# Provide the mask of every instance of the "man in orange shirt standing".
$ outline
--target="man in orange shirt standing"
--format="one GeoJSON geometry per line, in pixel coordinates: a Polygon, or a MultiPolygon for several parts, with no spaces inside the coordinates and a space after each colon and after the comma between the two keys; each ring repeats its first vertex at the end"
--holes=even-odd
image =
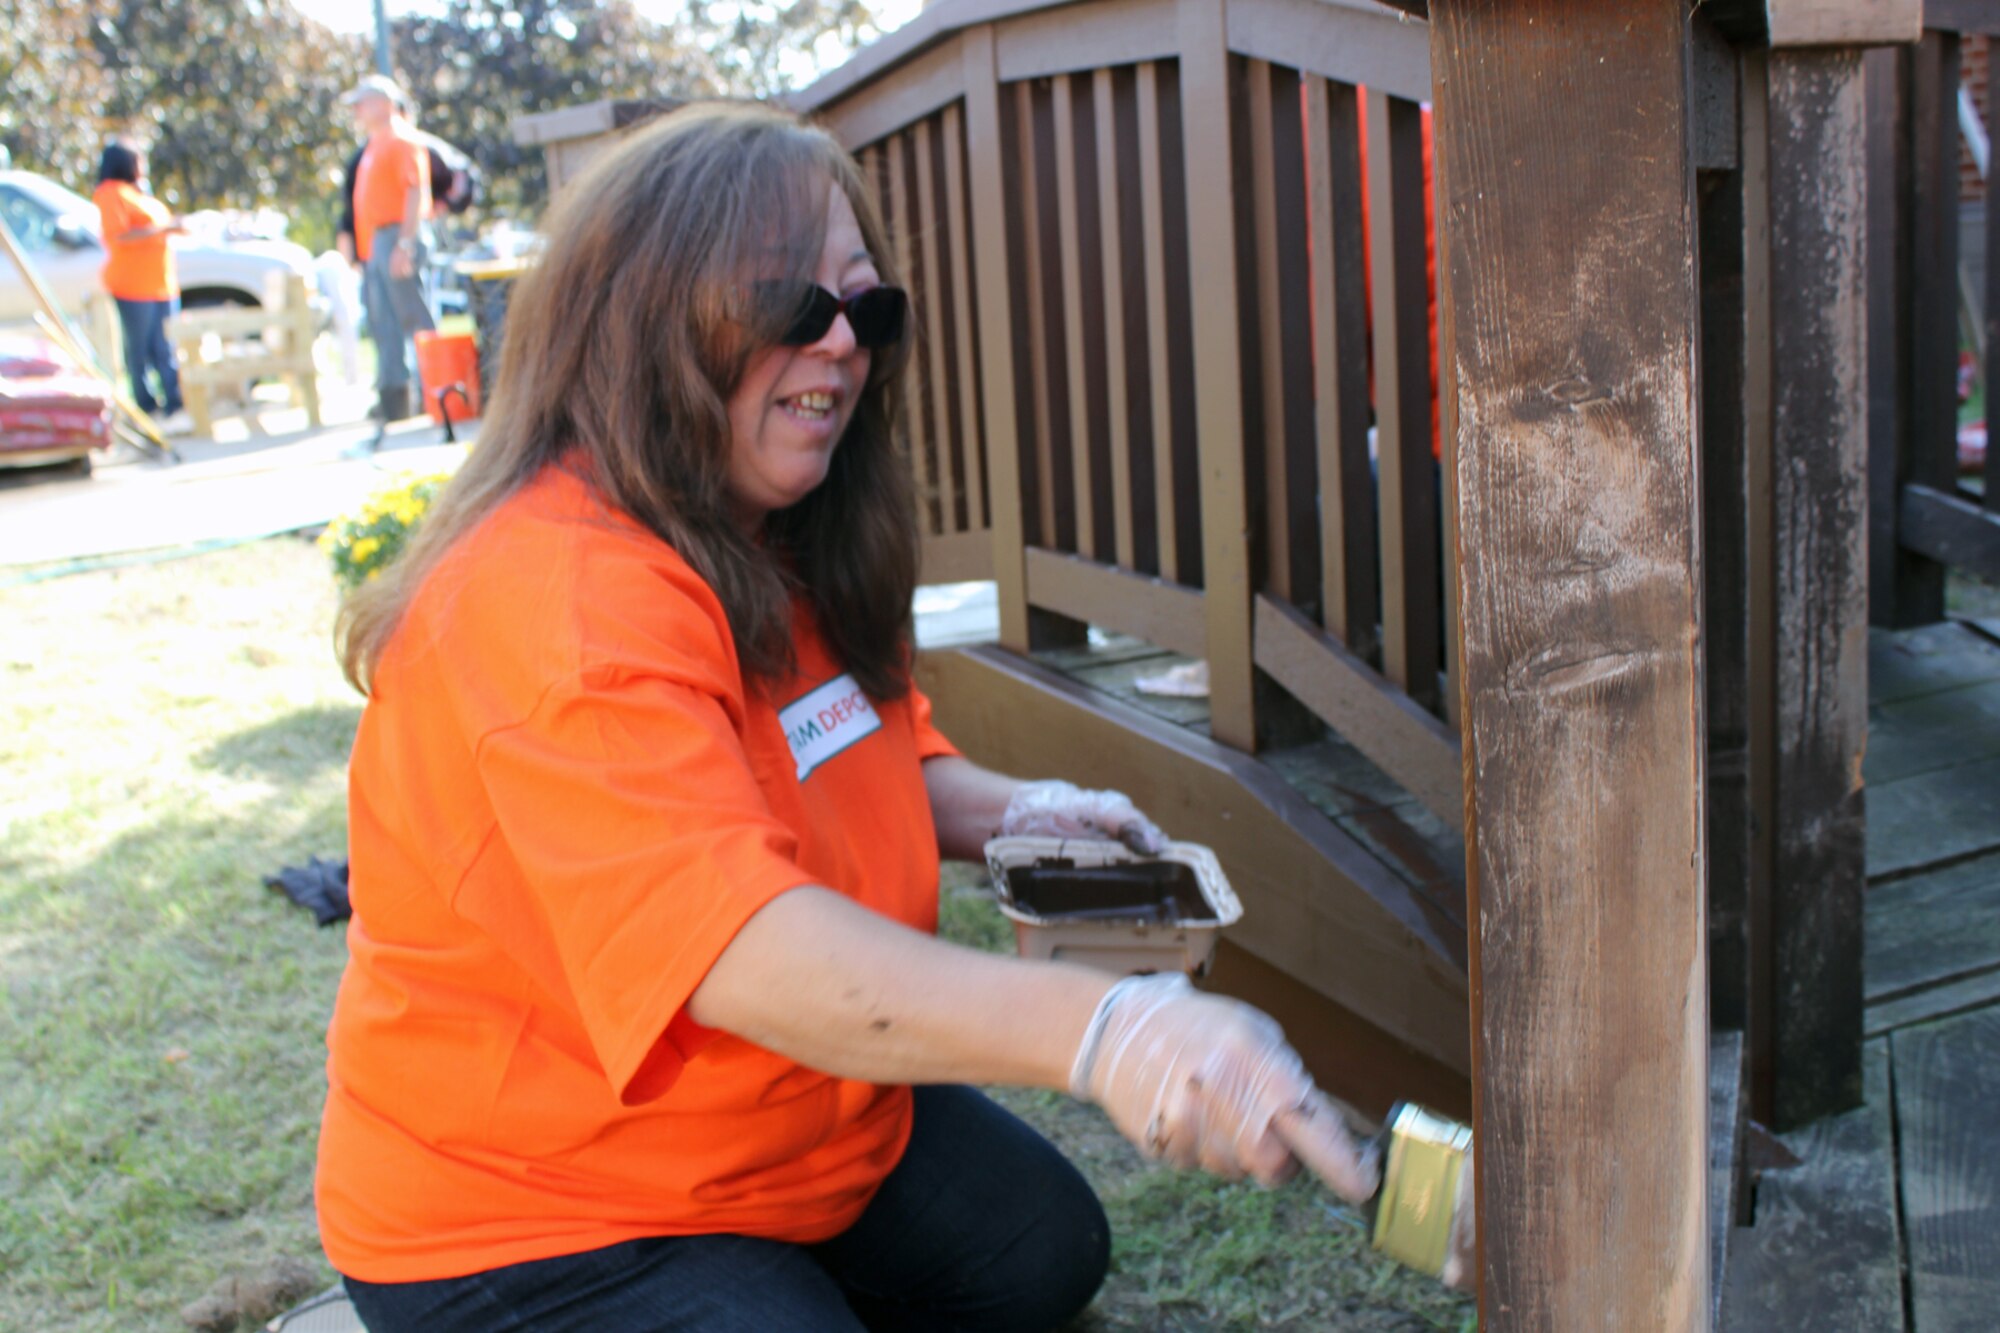
{"type": "Polygon", "coordinates": [[[356,257],[363,269],[363,298],[370,330],[377,349],[378,421],[386,424],[413,415],[410,342],[415,333],[436,328],[418,279],[426,255],[421,223],[429,201],[429,155],[411,123],[397,109],[407,103],[401,87],[385,75],[367,75],[343,98],[368,140],[355,173],[354,214],[356,257]]]}

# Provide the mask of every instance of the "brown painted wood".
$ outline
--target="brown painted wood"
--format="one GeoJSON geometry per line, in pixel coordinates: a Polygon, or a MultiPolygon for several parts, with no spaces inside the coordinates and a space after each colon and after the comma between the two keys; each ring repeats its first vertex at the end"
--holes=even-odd
{"type": "Polygon", "coordinates": [[[1099,69],[1161,58],[1173,54],[1174,0],[1094,0],[1044,9],[1015,19],[1000,28],[998,50],[1001,78],[1010,81],[1066,74],[1086,74],[1099,69]]]}
{"type": "Polygon", "coordinates": [[[1069,469],[1067,473],[1075,536],[1070,549],[1094,559],[1106,559],[1111,535],[1099,502],[1108,498],[1096,484],[1095,465],[1104,436],[1105,394],[1101,337],[1101,257],[1094,225],[1096,209],[1094,134],[1087,84],[1081,93],[1073,76],[1061,75],[1051,80],[1053,119],[1053,178],[1055,182],[1063,338],[1067,354],[1064,373],[1068,402],[1069,469]]]}
{"type": "Polygon", "coordinates": [[[1899,1333],[1905,1328],[1901,1292],[1889,1043],[1870,1042],[1864,1058],[1866,1105],[1784,1136],[1781,1144],[1800,1160],[1797,1166],[1765,1171],[1756,1187],[1754,1224],[1733,1233],[1717,1328],[1725,1333],[1770,1333],[1774,1330],[1846,1330],[1899,1333]]]}
{"type": "Polygon", "coordinates": [[[964,94],[964,56],[957,38],[939,44],[886,78],[865,86],[837,103],[822,104],[818,113],[827,126],[845,144],[876,142],[930,115],[964,94]]]}
{"type": "Polygon", "coordinates": [[[1944,565],[1958,568],[1990,582],[2000,581],[2000,515],[1956,494],[1912,482],[1903,487],[1900,514],[1901,539],[1905,547],[1944,565]]]}
{"type": "MultiPolygon", "coordinates": [[[[1288,498],[1289,477],[1284,454],[1286,369],[1280,314],[1285,263],[1293,257],[1281,252],[1277,237],[1277,165],[1273,121],[1287,112],[1275,107],[1274,67],[1265,60],[1249,59],[1237,66],[1243,110],[1242,136],[1249,197],[1246,243],[1251,256],[1253,314],[1245,320],[1247,379],[1253,382],[1254,426],[1250,426],[1245,458],[1251,472],[1253,575],[1259,588],[1289,602],[1293,599],[1292,524],[1288,498]]],[[[1297,117],[1296,101],[1290,115],[1297,117]]]]}
{"type": "Polygon", "coordinates": [[[1358,106],[1354,86],[1313,76],[1306,80],[1306,171],[1311,183],[1311,264],[1314,375],[1321,568],[1322,621],[1328,632],[1364,659],[1379,650],[1374,480],[1367,452],[1368,401],[1366,283],[1360,189],[1358,106]]]}
{"type": "Polygon", "coordinates": [[[1165,272],[1163,323],[1167,331],[1168,383],[1171,403],[1170,474],[1175,520],[1179,581],[1193,585],[1205,584],[1205,539],[1195,321],[1192,269],[1187,148],[1179,61],[1159,63],[1156,83],[1161,141],[1159,161],[1162,211],[1161,235],[1165,272]]]}
{"type": "MultiPolygon", "coordinates": [[[[882,143],[882,169],[886,175],[887,213],[897,268],[908,277],[918,317],[920,346],[930,343],[922,321],[928,315],[929,269],[922,262],[916,235],[923,225],[914,203],[911,175],[914,164],[912,133],[904,132],[882,143]]],[[[926,534],[942,532],[940,494],[936,479],[935,440],[930,410],[931,386],[939,382],[922,371],[922,350],[916,359],[920,369],[906,377],[907,405],[904,418],[909,456],[914,472],[920,516],[926,534]]]]}
{"type": "Polygon", "coordinates": [[[920,574],[922,582],[929,584],[950,583],[994,579],[993,544],[990,534],[983,530],[945,534],[926,538],[921,547],[920,574]]]}
{"type": "Polygon", "coordinates": [[[1081,784],[1122,789],[1173,835],[1213,847],[1246,910],[1242,923],[1228,932],[1231,941],[1448,1069],[1463,1073],[1467,1065],[1465,978],[1416,895],[1266,767],[1237,750],[1141,712],[1002,650],[977,648],[922,655],[917,680],[934,701],[939,726],[974,760],[1007,773],[1064,776],[1081,784]]]}
{"type": "Polygon", "coordinates": [[[1127,633],[1192,657],[1201,655],[1206,648],[1205,617],[1200,592],[1081,557],[1032,547],[1027,551],[1027,570],[1030,600],[1036,605],[1086,623],[1127,633]]]}
{"type": "Polygon", "coordinates": [[[1264,385],[1264,571],[1266,589],[1298,606],[1317,606],[1320,601],[1320,501],[1317,482],[1312,290],[1305,278],[1310,272],[1302,82],[1295,71],[1285,66],[1249,61],[1253,75],[1249,117],[1254,143],[1260,356],[1264,385]]]}
{"type": "Polygon", "coordinates": [[[1772,895],[1774,1074],[1773,1128],[1786,1129],[1861,1103],[1862,903],[1866,877],[1862,757],[1867,731],[1865,506],[1867,491],[1865,113],[1860,57],[1855,51],[1773,51],[1769,67],[1772,352],[1776,369],[1771,465],[1776,601],[1777,798],[1772,895]]]}
{"type": "Polygon", "coordinates": [[[979,350],[975,337],[976,317],[967,216],[968,179],[965,162],[965,129],[959,104],[945,108],[941,136],[944,155],[945,213],[953,298],[954,387],[957,401],[967,529],[988,530],[992,521],[986,501],[987,460],[981,425],[983,384],[980,377],[979,350]]]}
{"type": "Polygon", "coordinates": [[[941,534],[962,531],[959,500],[962,487],[957,464],[962,452],[954,431],[955,417],[951,411],[950,336],[950,282],[940,255],[944,231],[938,199],[934,122],[927,118],[913,127],[915,251],[924,274],[920,346],[931,449],[931,483],[936,493],[934,530],[941,534]]]}
{"type": "Polygon", "coordinates": [[[1054,84],[1046,79],[1020,84],[1023,121],[1024,180],[1032,180],[1032,188],[1023,192],[1023,204],[1028,208],[1029,260],[1038,354],[1034,362],[1038,417],[1037,480],[1043,523],[1035,543],[1060,550],[1077,550],[1077,510],[1071,470],[1072,451],[1079,443],[1073,436],[1070,409],[1071,382],[1064,289],[1065,257],[1062,239],[1062,197],[1054,84]]]}
{"type": "MultiPolygon", "coordinates": [[[[1710,1315],[1705,1176],[1708,1098],[1697,462],[1695,224],[1689,149],[1686,7],[1677,0],[1603,6],[1592,0],[1433,0],[1431,20],[1440,216],[1449,219],[1441,261],[1442,354],[1456,364],[1469,913],[1479,923],[1472,976],[1481,1246],[1481,1327],[1488,1329],[1697,1329],[1710,1315]]],[[[1376,311],[1394,287],[1377,277],[1376,311]]]]}
{"type": "Polygon", "coordinates": [[[1436,468],[1433,463],[1422,164],[1422,124],[1418,105],[1370,89],[1368,102],[1369,226],[1378,465],[1384,674],[1426,708],[1439,706],[1437,679],[1441,664],[1436,468]]]}
{"type": "Polygon", "coordinates": [[[1025,546],[1019,427],[1025,419],[1017,393],[1016,326],[1008,256],[1006,161],[1006,144],[990,29],[974,28],[964,34],[966,155],[971,217],[978,220],[971,236],[973,282],[977,297],[977,348],[981,385],[982,429],[988,467],[994,578],[1000,617],[1000,643],[1016,651],[1027,652],[1030,640],[1024,562],[1025,546]]]}
{"type": "Polygon", "coordinates": [[[1442,819],[1456,825],[1463,817],[1462,759],[1456,735],[1435,716],[1420,708],[1295,608],[1267,596],[1259,596],[1256,615],[1257,664],[1442,819]]]}
{"type": "Polygon", "coordinates": [[[1921,0],[1921,23],[1924,28],[1971,34],[2000,35],[2000,7],[1994,6],[1990,0],[1921,0]]]}
{"type": "Polygon", "coordinates": [[[1909,1260],[1910,1309],[1919,1331],[1989,1328],[2000,1305],[2000,1153],[1994,1152],[1995,1107],[2000,1104],[2000,1006],[1895,1033],[1890,1039],[1894,1055],[1901,1200],[1909,1260]]]}
{"type": "Polygon", "coordinates": [[[1175,138],[1162,131],[1159,65],[1150,61],[1136,68],[1135,88],[1139,207],[1143,232],[1139,242],[1144,265],[1145,349],[1145,409],[1153,486],[1150,501],[1157,532],[1157,573],[1172,582],[1181,579],[1180,542],[1175,487],[1173,378],[1169,362],[1170,330],[1165,316],[1168,286],[1165,229],[1168,211],[1162,181],[1162,152],[1172,147],[1175,138]]]}
{"type": "Polygon", "coordinates": [[[1430,63],[1427,36],[1422,26],[1399,21],[1370,3],[1339,8],[1322,0],[1229,0],[1228,21],[1230,48],[1243,55],[1285,65],[1306,73],[1354,84],[1362,84],[1410,101],[1426,101],[1431,97],[1430,63]]]}
{"type": "Polygon", "coordinates": [[[1248,294],[1240,277],[1236,125],[1222,0],[1178,0],[1181,118],[1188,187],[1185,194],[1191,302],[1203,315],[1193,323],[1193,336],[1204,599],[1209,625],[1206,650],[1211,676],[1212,729],[1217,739],[1248,752],[1257,748],[1251,633],[1252,584],[1245,441],[1249,414],[1238,315],[1248,294]]]}
{"type": "Polygon", "coordinates": [[[1122,241],[1121,173],[1125,170],[1118,144],[1119,126],[1112,69],[1100,68],[1093,73],[1091,87],[1094,122],[1103,347],[1102,360],[1106,377],[1104,450],[1108,455],[1112,525],[1112,557],[1123,569],[1137,568],[1132,498],[1132,457],[1126,338],[1129,312],[1124,290],[1126,275],[1122,241]]]}

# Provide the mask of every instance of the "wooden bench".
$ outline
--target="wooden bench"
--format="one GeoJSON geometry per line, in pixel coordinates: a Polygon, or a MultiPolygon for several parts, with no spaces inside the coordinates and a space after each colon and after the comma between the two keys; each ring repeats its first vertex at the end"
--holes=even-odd
{"type": "Polygon", "coordinates": [[[250,380],[280,378],[290,387],[295,402],[304,405],[312,428],[322,424],[313,347],[325,317],[312,303],[306,278],[294,275],[285,280],[281,300],[274,308],[206,308],[183,312],[170,321],[169,332],[179,363],[184,401],[199,436],[213,435],[212,393],[220,387],[238,393],[250,380]]]}

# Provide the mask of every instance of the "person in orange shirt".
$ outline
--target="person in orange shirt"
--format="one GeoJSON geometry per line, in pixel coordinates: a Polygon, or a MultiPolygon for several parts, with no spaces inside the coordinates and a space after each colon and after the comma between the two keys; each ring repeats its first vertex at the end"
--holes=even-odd
{"type": "Polygon", "coordinates": [[[859,170],[825,132],[764,106],[696,106],[664,116],[606,152],[554,207],[539,262],[513,293],[498,391],[480,441],[401,559],[344,604],[338,633],[347,676],[368,696],[350,766],[351,950],[332,1020],[316,1192],[322,1242],[373,1333],[498,1328],[747,1330],[1052,1329],[1089,1303],[1108,1264],[1107,1221],[1087,1185],[1049,1143],[967,1085],[991,1081],[1060,1089],[1103,1107],[1127,1137],[1168,1162],[1273,1182],[1305,1163],[1357,1202],[1373,1191],[1374,1171],[1270,1018],[1173,977],[1133,977],[977,953],[935,939],[939,857],[977,858],[993,833],[1112,838],[1157,851],[1163,835],[1124,795],[990,773],[954,752],[909,675],[917,546],[913,485],[892,434],[909,350],[907,302],[859,170]]]}
{"type": "Polygon", "coordinates": [[[410,103],[402,88],[385,75],[368,75],[343,97],[367,141],[354,172],[353,207],[355,257],[363,268],[363,298],[371,336],[377,350],[378,421],[384,424],[409,417],[422,406],[411,399],[413,335],[436,327],[419,278],[427,253],[423,223],[429,204],[429,153],[417,131],[399,110],[410,103]]]}
{"type": "Polygon", "coordinates": [[[137,147],[124,140],[113,140],[103,149],[94,196],[108,257],[101,278],[119,313],[134,404],[150,415],[164,411],[161,428],[171,434],[186,433],[192,425],[184,409],[174,350],[166,334],[166,321],[178,311],[179,289],[170,238],[185,231],[184,225],[144,189],[144,156],[137,147]],[[157,397],[148,376],[158,379],[157,397]]]}

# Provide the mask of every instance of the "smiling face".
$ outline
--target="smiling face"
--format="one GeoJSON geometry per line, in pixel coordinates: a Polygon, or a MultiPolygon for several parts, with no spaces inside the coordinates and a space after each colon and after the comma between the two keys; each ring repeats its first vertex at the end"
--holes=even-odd
{"type": "MultiPolygon", "coordinates": [[[[728,489],[740,521],[754,533],[768,514],[800,502],[825,479],[834,452],[870,376],[871,353],[858,347],[844,312],[818,341],[805,347],[770,346],[753,353],[728,404],[731,438],[728,489]]],[[[828,185],[826,239],[812,280],[843,299],[881,283],[849,199],[836,183],[828,185]]]]}

